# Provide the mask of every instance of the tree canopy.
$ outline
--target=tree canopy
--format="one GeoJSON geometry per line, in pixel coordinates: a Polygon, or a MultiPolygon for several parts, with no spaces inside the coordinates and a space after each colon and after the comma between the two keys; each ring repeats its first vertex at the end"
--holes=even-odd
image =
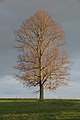
{"type": "Polygon", "coordinates": [[[66,54],[61,46],[65,43],[64,32],[63,30],[59,25],[52,17],[51,15],[44,11],[39,11],[36,13],[28,19],[24,21],[20,27],[21,28],[16,31],[16,46],[20,52],[18,56],[18,63],[16,67],[19,71],[16,75],[16,76],[20,82],[21,82],[27,86],[31,87],[32,86],[37,87],[35,86],[39,86],[40,90],[40,99],[43,99],[43,90],[45,89],[56,90],[56,88],[64,84],[65,84],[65,79],[66,81],[70,72],[70,63],[67,54],[66,54]]]}

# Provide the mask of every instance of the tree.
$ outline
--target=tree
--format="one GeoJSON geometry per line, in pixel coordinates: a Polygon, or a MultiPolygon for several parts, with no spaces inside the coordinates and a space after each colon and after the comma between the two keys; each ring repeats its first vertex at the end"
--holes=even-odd
{"type": "Polygon", "coordinates": [[[43,99],[44,97],[44,89],[54,90],[61,85],[65,85],[65,81],[68,77],[70,68],[70,63],[68,58],[66,54],[61,47],[65,42],[64,39],[64,32],[57,22],[54,21],[51,15],[50,16],[47,12],[41,11],[39,11],[36,13],[27,20],[26,21],[22,23],[21,27],[16,32],[16,46],[20,52],[19,56],[18,57],[18,64],[16,67],[19,71],[16,75],[16,76],[20,81],[21,82],[27,86],[31,87],[32,86],[37,87],[35,86],[39,86],[40,90],[40,99],[43,99]]]}

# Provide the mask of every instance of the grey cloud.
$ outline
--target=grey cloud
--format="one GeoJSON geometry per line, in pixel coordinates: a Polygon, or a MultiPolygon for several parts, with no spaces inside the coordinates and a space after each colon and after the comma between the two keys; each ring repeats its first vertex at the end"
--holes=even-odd
{"type": "MultiPolygon", "coordinates": [[[[78,31],[80,30],[80,29],[78,21],[80,20],[80,16],[79,11],[80,11],[80,7],[77,3],[77,0],[75,3],[75,0],[66,0],[68,1],[62,0],[45,0],[47,1],[39,0],[41,1],[36,0],[32,1],[34,0],[22,0],[24,1],[20,0],[7,0],[1,5],[0,12],[0,16],[2,16],[0,22],[0,29],[1,27],[0,32],[1,39],[0,42],[1,40],[1,45],[0,49],[1,49],[3,45],[6,50],[6,47],[10,48],[11,45],[14,40],[14,30],[16,30],[23,21],[34,13],[38,10],[46,10],[50,12],[60,24],[62,24],[63,27],[65,31],[68,35],[66,36],[69,36],[68,39],[70,41],[74,41],[74,38],[73,33],[74,33],[77,34],[74,36],[77,36],[77,42],[79,38],[78,32],[77,32],[75,32],[77,28],[77,30],[78,31]],[[72,24],[73,34],[72,31],[70,27],[71,25],[69,24],[72,24]],[[68,31],[73,35],[71,36],[70,36],[68,31]],[[78,26],[78,30],[77,27],[77,25],[78,26]],[[4,35],[5,33],[5,37],[4,35]]],[[[70,46],[69,47],[71,50],[70,46]]]]}
{"type": "Polygon", "coordinates": [[[0,83],[0,97],[31,97],[29,98],[34,97],[32,98],[37,97],[37,94],[34,94],[33,96],[33,89],[28,90],[30,89],[26,88],[23,87],[23,86],[18,83],[20,82],[16,82],[13,77],[9,75],[6,75],[2,77],[0,83]]]}
{"type": "Polygon", "coordinates": [[[0,2],[3,2],[5,0],[0,0],[0,2]]]}
{"type": "MultiPolygon", "coordinates": [[[[33,94],[33,90],[35,92],[36,89],[31,89],[25,88],[24,89],[22,85],[18,85],[18,82],[15,81],[12,76],[4,76],[0,79],[2,79],[0,83],[1,87],[0,88],[0,97],[24,97],[33,98],[37,97],[38,99],[39,93],[37,93],[33,94]],[[6,82],[5,80],[6,78],[6,82]]],[[[75,98],[73,97],[79,98],[80,96],[79,92],[80,94],[80,85],[79,87],[80,82],[74,81],[69,81],[69,86],[68,86],[61,88],[57,89],[57,91],[55,92],[51,92],[47,90],[46,92],[45,90],[45,98],[60,98],[58,97],[63,98],[75,98]]]]}
{"type": "MultiPolygon", "coordinates": [[[[17,64],[16,62],[17,60],[17,53],[15,49],[14,51],[14,42],[15,40],[14,31],[19,28],[23,21],[29,17],[29,16],[33,15],[36,11],[41,10],[45,10],[52,14],[53,16],[59,23],[63,28],[65,32],[65,35],[67,43],[67,50],[69,54],[71,60],[74,64],[72,68],[70,81],[79,81],[80,75],[79,73],[80,69],[79,65],[80,63],[80,42],[80,21],[80,7],[79,0],[4,0],[1,2],[0,0],[0,78],[5,75],[13,74],[14,72],[13,66],[17,64]]],[[[7,89],[7,93],[4,92],[2,93],[6,95],[9,92],[11,88],[8,89],[7,87],[5,90],[7,89]]],[[[6,85],[10,85],[7,79],[6,85]]],[[[15,86],[16,91],[17,90],[17,86],[15,86]]],[[[17,85],[17,81],[15,84],[17,85]]],[[[4,91],[3,88],[2,91],[4,91]]],[[[0,89],[1,91],[1,86],[0,89]]],[[[23,92],[22,93],[23,95],[23,92]]]]}

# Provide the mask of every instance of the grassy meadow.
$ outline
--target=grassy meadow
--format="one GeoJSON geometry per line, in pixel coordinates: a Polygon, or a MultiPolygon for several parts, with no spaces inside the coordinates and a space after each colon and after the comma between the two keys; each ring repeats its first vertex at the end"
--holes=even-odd
{"type": "Polygon", "coordinates": [[[80,120],[80,100],[78,100],[72,99],[74,100],[66,99],[46,99],[42,101],[40,101],[37,99],[0,99],[0,120],[80,120]]]}

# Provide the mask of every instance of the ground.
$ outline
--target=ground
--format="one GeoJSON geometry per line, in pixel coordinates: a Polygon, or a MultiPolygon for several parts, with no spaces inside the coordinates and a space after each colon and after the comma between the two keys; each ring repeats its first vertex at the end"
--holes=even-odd
{"type": "Polygon", "coordinates": [[[0,120],[80,120],[80,100],[78,100],[72,99],[74,100],[66,99],[48,99],[41,101],[40,101],[37,99],[0,99],[0,120]]]}

